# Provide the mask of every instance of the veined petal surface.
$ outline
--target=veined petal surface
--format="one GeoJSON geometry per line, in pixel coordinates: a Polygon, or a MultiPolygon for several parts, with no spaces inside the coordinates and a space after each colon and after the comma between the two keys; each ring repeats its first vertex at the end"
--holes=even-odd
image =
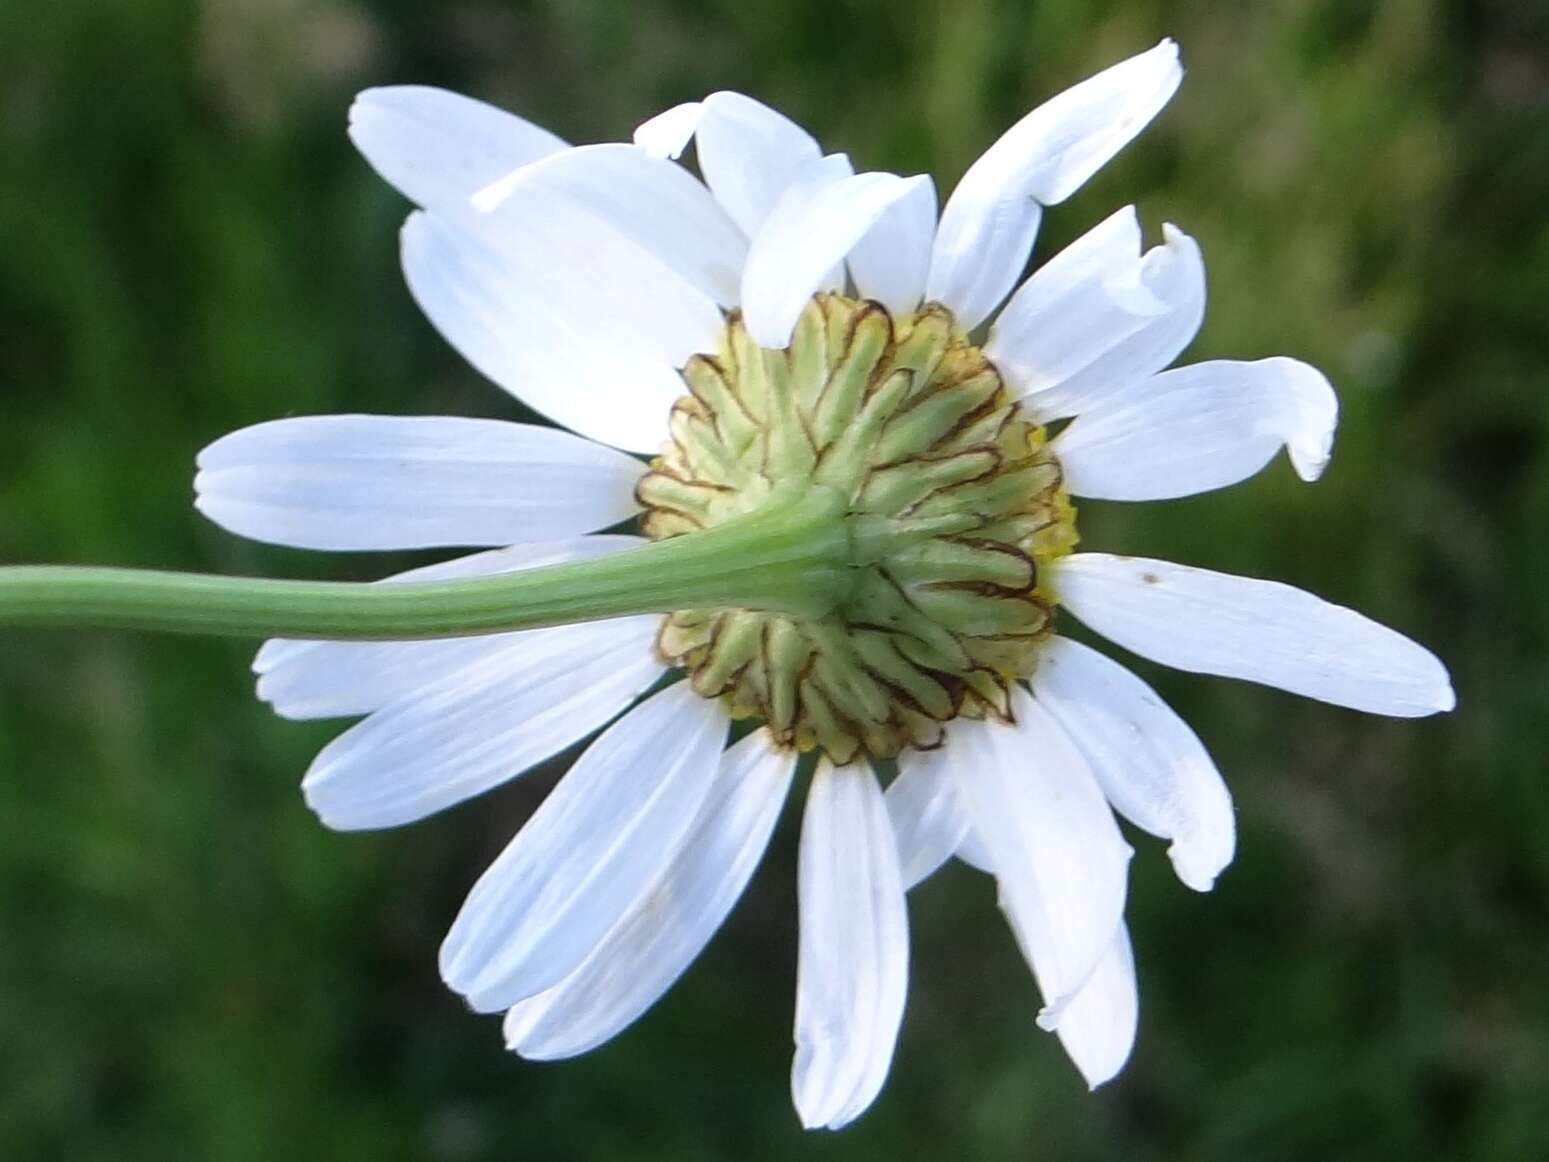
{"type": "Polygon", "coordinates": [[[1309,365],[1285,357],[1251,362],[1213,361],[1167,371],[1124,389],[1078,417],[1054,440],[1053,449],[1065,470],[1065,485],[1074,496],[1130,501],[1176,498],[1234,484],[1260,471],[1284,446],[1299,477],[1315,481],[1328,462],[1338,415],[1337,399],[1325,376],[1309,365]]]}
{"type": "MultiPolygon", "coordinates": [[[[945,746],[929,751],[908,750],[898,759],[898,773],[886,790],[884,797],[897,843],[902,881],[907,892],[932,874],[959,849],[970,826],[960,807],[957,790],[949,766],[956,751],[950,739],[945,746]]],[[[954,726],[954,736],[959,729],[979,726],[966,720],[954,726]]]]}
{"type": "Polygon", "coordinates": [[[1235,851],[1235,823],[1230,793],[1198,737],[1146,683],[1119,664],[1073,640],[1054,635],[1044,646],[1030,684],[1035,699],[1057,720],[1082,753],[1112,806],[1146,832],[1173,841],[1169,853],[1180,880],[1197,891],[1209,890],[1219,872],[1229,864],[1235,851]]]}
{"type": "Polygon", "coordinates": [[[472,203],[479,212],[497,213],[505,202],[528,191],[544,191],[569,199],[683,275],[702,292],[724,306],[735,306],[748,245],[745,237],[707,189],[683,167],[631,144],[607,143],[565,150],[523,167],[476,193],[472,203]]]}
{"type": "Polygon", "coordinates": [[[807,168],[785,192],[753,239],[743,276],[741,296],[746,324],[753,339],[766,348],[786,347],[802,309],[859,240],[887,210],[927,183],[925,178],[906,179],[887,173],[853,174],[848,158],[833,154],[807,168]]]}
{"type": "Polygon", "coordinates": [[[1130,651],[1177,669],[1256,682],[1353,709],[1399,717],[1417,717],[1452,709],[1456,701],[1445,667],[1428,649],[1359,613],[1281,583],[1231,575],[1150,559],[1081,552],[1055,562],[1048,572],[1061,603],[1089,627],[1130,651]]]}
{"type": "MultiPolygon", "coordinates": [[[[806,165],[819,160],[822,151],[814,138],[792,120],[760,102],[736,92],[722,91],[711,94],[699,103],[695,131],[698,166],[710,190],[747,237],[753,238],[786,190],[806,165]]],[[[680,113],[674,133],[679,133],[688,115],[680,113]]]]}
{"type": "Polygon", "coordinates": [[[1121,836],[1108,804],[1081,754],[1048,711],[1019,688],[1011,701],[1015,723],[963,733],[958,740],[966,752],[952,767],[966,813],[997,876],[1002,906],[1037,979],[1049,1012],[1057,1014],[1088,978],[1107,951],[1123,914],[1130,849],[1121,836]]]}
{"type": "Polygon", "coordinates": [[[1065,1007],[1053,1027],[1066,1051],[1092,1090],[1116,1076],[1131,1055],[1138,1026],[1138,992],[1132,947],[1126,926],[1121,922],[1109,949],[1086,982],[1065,1007]]]}
{"type": "Polygon", "coordinates": [[[375,550],[500,545],[586,532],[622,521],[639,510],[632,491],[643,471],[640,462],[606,447],[554,429],[487,419],[337,415],[290,418],[258,424],[223,436],[199,453],[195,507],[226,530],[267,543],[326,550],[375,550]]]}
{"type": "Polygon", "coordinates": [[[578,968],[557,985],[510,1008],[503,1025],[508,1047],[529,1059],[548,1060],[574,1056],[607,1041],[646,1012],[698,956],[742,894],[769,841],[796,767],[793,754],[772,749],[764,732],[756,732],[725,752],[698,816],[675,857],[656,879],[645,884],[625,915],[578,968]]]}
{"type": "MultiPolygon", "coordinates": [[[[257,694],[280,716],[295,720],[365,715],[434,684],[475,662],[519,644],[532,665],[548,666],[548,644],[563,641],[565,634],[540,629],[458,638],[412,641],[347,641],[271,639],[257,652],[252,669],[258,675],[257,694]]],[[[389,576],[378,584],[436,581],[497,574],[598,557],[646,543],[640,536],[594,535],[549,542],[525,543],[461,557],[389,576]]]]}
{"type": "Polygon", "coordinates": [[[346,830],[389,827],[411,822],[491,789],[565,749],[601,727],[654,683],[665,669],[651,650],[659,618],[649,615],[522,632],[498,650],[439,659],[456,665],[442,677],[407,693],[341,734],[320,752],[302,781],[307,802],[329,827],[346,830]]]}
{"type": "Polygon", "coordinates": [[[934,244],[927,296],[951,307],[964,327],[970,329],[989,315],[1015,284],[1027,262],[1038,227],[1042,206],[1062,202],[1147,125],[1174,94],[1182,76],[1176,45],[1168,39],[1151,50],[1106,69],[1039,106],[1010,129],[968,170],[944,208],[934,244]]]}
{"type": "Polygon", "coordinates": [[[481,1013],[502,1010],[556,985],[575,971],[626,913],[643,883],[656,879],[676,855],[704,801],[719,765],[726,729],[725,710],[680,683],[653,696],[610,727],[585,752],[472,889],[442,946],[440,962],[443,979],[481,1013]]]}
{"type": "Polygon", "coordinates": [[[887,208],[849,252],[849,269],[860,296],[878,301],[897,317],[907,315],[917,309],[923,298],[936,222],[937,201],[934,183],[924,176],[907,194],[887,208]]]}
{"type": "Polygon", "coordinates": [[[838,1129],[865,1111],[879,1091],[889,1069],[904,1009],[908,966],[907,917],[894,837],[881,791],[871,771],[862,765],[836,769],[822,760],[810,787],[801,835],[798,880],[800,921],[792,1097],[805,1127],[838,1129]]]}
{"type": "Polygon", "coordinates": [[[434,87],[408,85],[367,89],[357,96],[349,112],[349,136],[375,170],[419,206],[462,213],[471,194],[515,169],[567,147],[564,140],[522,118],[474,99],[434,87]]]}
{"type": "Polygon", "coordinates": [[[997,317],[985,349],[1040,423],[1083,413],[1115,393],[1166,368],[1195,336],[1205,313],[1205,272],[1199,248],[1191,237],[1169,224],[1163,226],[1164,244],[1142,254],[1140,224],[1131,206],[1107,219],[1034,272],[997,317]]]}
{"type": "Polygon", "coordinates": [[[412,294],[441,334],[480,372],[546,416],[589,438],[632,451],[655,451],[668,436],[668,412],[684,388],[676,369],[697,351],[713,351],[724,319],[713,300],[640,247],[561,197],[513,196],[484,218],[478,237],[425,212],[411,215],[403,230],[401,259],[412,294]]]}

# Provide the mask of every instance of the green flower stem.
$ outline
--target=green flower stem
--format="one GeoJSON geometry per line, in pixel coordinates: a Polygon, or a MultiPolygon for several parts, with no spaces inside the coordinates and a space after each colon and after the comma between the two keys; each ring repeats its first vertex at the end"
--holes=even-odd
{"type": "Polygon", "coordinates": [[[774,492],[760,508],[704,531],[677,536],[604,557],[510,573],[441,582],[386,584],[255,579],[126,569],[58,566],[0,567],[0,626],[71,626],[233,636],[384,640],[466,636],[692,608],[747,608],[822,618],[849,590],[852,554],[840,496],[829,489],[803,483],[799,488],[774,492]]]}

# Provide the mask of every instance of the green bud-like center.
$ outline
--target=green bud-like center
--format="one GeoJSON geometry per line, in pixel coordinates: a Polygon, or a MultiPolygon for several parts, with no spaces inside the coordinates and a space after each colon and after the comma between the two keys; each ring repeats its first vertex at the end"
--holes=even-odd
{"type": "Polygon", "coordinates": [[[787,349],[761,349],[734,314],[715,356],[695,356],[683,370],[690,393],[672,409],[671,444],[639,484],[647,534],[657,540],[711,528],[767,506],[773,498],[815,489],[844,514],[851,563],[829,613],[815,618],[747,609],[684,609],[666,616],[657,649],[669,663],[685,668],[699,694],[727,700],[734,716],[759,716],[779,743],[805,750],[817,747],[841,765],[864,753],[881,759],[940,744],[944,724],[959,714],[1007,716],[1011,683],[1030,674],[1039,642],[1051,632],[1053,599],[1039,584],[1039,564],[1070,551],[1076,541],[1074,512],[1042,429],[1023,416],[993,365],[938,304],[898,320],[876,303],[823,293],[807,304],[787,349]]]}

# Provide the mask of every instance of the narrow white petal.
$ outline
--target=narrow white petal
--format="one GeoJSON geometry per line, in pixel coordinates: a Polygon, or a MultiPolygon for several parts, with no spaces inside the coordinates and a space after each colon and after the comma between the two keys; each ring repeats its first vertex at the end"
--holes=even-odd
{"type": "Polygon", "coordinates": [[[752,241],[743,278],[741,295],[747,328],[755,341],[767,348],[785,348],[802,309],[832,271],[887,209],[929,180],[921,177],[907,179],[884,173],[853,174],[847,157],[833,155],[813,164],[784,194],[752,241]]]}
{"type": "Polygon", "coordinates": [[[656,878],[674,857],[704,801],[719,762],[726,731],[725,711],[680,683],[641,704],[598,737],[473,888],[443,944],[440,959],[442,977],[478,1011],[500,1011],[557,984],[576,969],[622,917],[642,884],[656,878]]]}
{"type": "Polygon", "coordinates": [[[1132,300],[1115,291],[1114,302],[1131,304],[1130,309],[1139,319],[1138,326],[1122,326],[1115,332],[1087,331],[1089,346],[1061,372],[1062,378],[1024,396],[1024,404],[1042,422],[1084,413],[1121,390],[1169,366],[1195,338],[1204,316],[1206,293],[1205,270],[1202,255],[1194,239],[1169,223],[1163,226],[1164,243],[1147,251],[1139,262],[1138,293],[1132,300]],[[1147,298],[1158,308],[1148,314],[1143,306],[1147,298]]]}
{"type": "Polygon", "coordinates": [[[1230,793],[1198,737],[1145,682],[1117,663],[1073,640],[1055,636],[1042,647],[1032,682],[1033,697],[1054,716],[1081,751],[1111,804],[1126,818],[1149,833],[1173,841],[1169,853],[1180,880],[1196,891],[1208,891],[1235,851],[1235,823],[1230,793]]]}
{"type": "MultiPolygon", "coordinates": [[[[284,718],[305,719],[365,715],[438,682],[468,666],[518,645],[533,664],[548,667],[542,644],[563,640],[564,636],[540,629],[510,633],[425,641],[342,641],[275,639],[266,642],[254,659],[258,696],[284,718]]],[[[394,575],[379,583],[445,580],[502,573],[597,557],[646,543],[639,536],[595,535],[552,542],[528,543],[462,557],[394,575]]]]}
{"type": "MultiPolygon", "coordinates": [[[[593,191],[594,201],[585,205],[578,197],[586,186],[584,166],[569,160],[575,154],[604,167],[618,162],[618,149],[632,153],[640,164],[655,165],[658,177],[671,170],[670,163],[654,162],[631,146],[609,146],[600,154],[572,150],[563,158],[545,159],[543,172],[554,179],[515,184],[487,210],[477,211],[461,226],[472,240],[494,256],[513,279],[524,280],[527,295],[552,300],[562,326],[567,323],[595,341],[599,328],[621,346],[680,367],[692,353],[715,351],[725,319],[716,302],[676,262],[663,259],[661,238],[645,221],[631,220],[627,197],[618,199],[619,225],[598,211],[604,204],[601,193],[593,191]]],[[[708,227],[709,203],[700,202],[708,227]]]]}
{"type": "Polygon", "coordinates": [[[1150,51],[1115,65],[1044,103],[1011,128],[968,170],[944,208],[934,247],[927,296],[952,308],[965,328],[972,328],[989,315],[1015,284],[1027,262],[1039,222],[1040,206],[1062,202],[1147,125],[1168,101],[1182,79],[1176,45],[1167,39],[1150,51]]]}
{"type": "Polygon", "coordinates": [[[1128,1059],[1133,1048],[1138,1025],[1138,993],[1132,948],[1126,926],[1121,923],[1109,950],[1087,981],[1063,1009],[1054,1028],[1068,1054],[1090,1088],[1094,1089],[1115,1077],[1128,1059]]]}
{"type": "Polygon", "coordinates": [[[817,142],[799,125],[764,104],[736,92],[722,91],[709,95],[702,103],[696,128],[696,152],[700,171],[721,205],[749,238],[755,236],[767,216],[802,168],[822,156],[817,142]]]}
{"type": "Polygon", "coordinates": [[[1032,968],[1050,1013],[1058,1013],[1088,978],[1106,952],[1122,916],[1130,849],[1122,838],[1107,803],[1083,757],[1049,713],[1019,688],[1013,699],[1014,726],[993,724],[959,735],[968,752],[952,764],[965,810],[997,874],[1002,906],[1032,968]]]}
{"type": "Polygon", "coordinates": [[[953,749],[950,742],[933,751],[908,751],[898,760],[898,773],[886,790],[885,799],[898,847],[902,881],[907,891],[927,878],[958,850],[968,831],[968,822],[959,805],[956,786],[948,766],[953,749]]]}
{"type": "Polygon", "coordinates": [[[960,197],[964,188],[961,183],[944,209],[935,235],[925,297],[950,307],[963,329],[971,330],[991,316],[1026,267],[1042,220],[1043,206],[1028,196],[983,204],[960,197]]]}
{"type": "Polygon", "coordinates": [[[553,429],[486,419],[336,415],[282,419],[244,428],[217,440],[200,452],[194,485],[198,510],[227,530],[259,541],[312,549],[369,550],[498,545],[583,533],[623,521],[639,510],[632,492],[643,471],[640,462],[607,447],[553,429]]]}
{"type": "Polygon", "coordinates": [[[349,137],[378,173],[418,205],[429,208],[453,208],[465,202],[477,190],[513,170],[564,148],[567,144],[557,136],[517,116],[471,98],[426,86],[393,86],[365,90],[358,95],[349,112],[349,137]]]}
{"type": "Polygon", "coordinates": [[[880,302],[897,316],[907,315],[919,306],[924,293],[936,221],[937,199],[933,182],[927,177],[886,210],[849,253],[849,269],[860,295],[880,302]]]}
{"type": "Polygon", "coordinates": [[[1357,710],[1400,717],[1417,717],[1452,709],[1456,702],[1446,669],[1428,649],[1360,614],[1284,584],[1224,574],[1150,559],[1083,553],[1057,561],[1049,573],[1061,603],[1095,631],[1131,651],[1177,669],[1254,681],[1357,710]]]}
{"type": "Polygon", "coordinates": [[[383,828],[410,822],[487,791],[561,751],[601,727],[651,685],[664,671],[652,648],[660,618],[643,616],[524,632],[494,652],[445,660],[465,663],[388,704],[329,743],[314,760],[301,785],[309,805],[329,827],[344,830],[383,828]]]}
{"type": "Polygon", "coordinates": [[[535,222],[515,223],[498,250],[489,237],[476,238],[430,214],[411,214],[402,234],[402,259],[410,289],[428,317],[455,348],[483,374],[553,420],[589,438],[633,451],[654,452],[668,436],[668,411],[684,388],[676,370],[693,352],[713,350],[723,319],[714,302],[639,248],[560,199],[549,199],[554,214],[547,230],[535,222]]]}
{"type": "Polygon", "coordinates": [[[798,881],[800,924],[792,1094],[804,1127],[838,1129],[864,1112],[879,1091],[889,1068],[904,1009],[908,952],[907,919],[895,843],[881,791],[869,769],[859,765],[837,770],[821,761],[809,792],[801,836],[798,881]]]}
{"type": "Polygon", "coordinates": [[[698,127],[703,107],[703,102],[686,102],[665,110],[638,126],[633,135],[633,142],[654,157],[677,159],[681,156],[698,127]]]}
{"type": "Polygon", "coordinates": [[[512,1007],[503,1024],[508,1047],[530,1059],[549,1060],[577,1055],[607,1041],[646,1012],[685,971],[720,926],[744,890],[768,843],[796,767],[791,752],[775,751],[760,731],[726,751],[698,816],[678,853],[658,878],[645,884],[626,914],[574,973],[552,988],[512,1007]]]}
{"type": "MultiPolygon", "coordinates": [[[[1017,290],[994,321],[984,350],[1023,391],[1035,391],[1059,382],[1079,359],[1078,345],[1085,336],[1065,333],[1110,321],[1107,308],[1150,305],[1137,292],[1138,270],[1143,247],[1142,229],[1134,205],[1116,211],[1042,265],[1017,290]]],[[[1119,315],[1125,326],[1139,325],[1145,316],[1139,313],[1135,319],[1119,315]]]]}
{"type": "Polygon", "coordinates": [[[1065,471],[1065,484],[1073,495],[1115,500],[1157,500],[1189,495],[1234,484],[1260,471],[1283,446],[1302,480],[1316,480],[1328,461],[1338,414],[1337,399],[1325,376],[1309,365],[1287,358],[1272,358],[1255,362],[1213,361],[1172,370],[1134,384],[1081,415],[1054,440],[1053,449],[1065,471]]]}
{"type": "Polygon", "coordinates": [[[1140,225],[1132,207],[1125,207],[1038,269],[1019,289],[996,320],[985,349],[1042,423],[1082,412],[1116,392],[1165,368],[1193,338],[1203,317],[1205,297],[1204,267],[1197,243],[1170,224],[1164,226],[1164,244],[1143,254],[1140,225]]]}
{"type": "Polygon", "coordinates": [[[545,192],[565,198],[578,205],[682,275],[703,293],[725,306],[736,305],[742,267],[747,257],[747,240],[704,185],[681,166],[630,144],[608,143],[566,150],[521,168],[478,192],[472,201],[476,210],[500,216],[501,207],[514,198],[545,192]]]}

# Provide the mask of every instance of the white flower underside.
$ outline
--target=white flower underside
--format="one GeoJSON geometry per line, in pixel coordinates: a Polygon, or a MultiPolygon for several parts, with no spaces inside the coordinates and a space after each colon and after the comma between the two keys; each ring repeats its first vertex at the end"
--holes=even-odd
{"type": "MultiPolygon", "coordinates": [[[[1158,113],[1182,77],[1170,40],[1034,109],[972,166],[940,212],[930,179],[861,172],[774,110],[733,92],[674,108],[640,126],[634,143],[571,147],[542,129],[471,99],[419,86],[365,91],[351,110],[350,135],[374,168],[418,205],[403,232],[404,273],[425,314],[476,368],[531,407],[578,434],[491,420],[341,416],[274,421],[224,437],[199,457],[198,507],[227,529],[263,541],[318,549],[493,548],[404,577],[469,577],[621,550],[634,538],[592,535],[636,514],[637,453],[660,447],[685,360],[713,346],[731,308],[764,347],[782,347],[811,296],[846,283],[899,316],[939,301],[968,329],[994,316],[983,349],[1038,422],[1074,418],[1051,444],[1074,496],[1155,500],[1223,487],[1258,472],[1283,446],[1302,479],[1315,480],[1328,460],[1338,409],[1326,379],[1294,359],[1206,363],[1168,371],[1203,319],[1205,275],[1198,245],[1171,224],[1147,251],[1133,207],[1122,209],[1021,281],[1044,206],[1063,201],[1158,113]],[[676,161],[692,140],[701,181],[676,161]]],[[[442,948],[443,975],[479,1009],[505,1009],[508,1044],[529,1058],[567,1057],[607,1040],[648,1009],[692,961],[734,905],[769,839],[795,764],[756,733],[727,750],[725,715],[680,683],[626,709],[664,673],[648,644],[655,617],[469,639],[405,643],[269,642],[256,658],[260,695],[287,717],[367,716],[323,750],[304,781],[309,803],[334,828],[405,824],[486,791],[612,722],[474,888],[442,948]]],[[[1182,882],[1206,891],[1234,854],[1231,798],[1199,739],[1139,678],[1086,646],[1051,637],[1008,725],[958,720],[941,750],[906,752],[885,795],[865,765],[817,770],[802,825],[794,1099],[804,1125],[837,1128],[862,1113],[884,1083],[903,1010],[908,953],[904,893],[955,853],[996,875],[1002,908],[1046,999],[1039,1024],[1054,1030],[1090,1085],[1108,1080],[1127,1059],[1136,1026],[1135,969],[1122,917],[1129,852],[1111,812],[1164,839],[1182,882]]],[[[1048,570],[1058,600],[1091,628],[1135,653],[1176,668],[1246,679],[1375,713],[1420,716],[1453,706],[1446,670],[1425,649],[1355,613],[1285,586],[1154,561],[1078,552],[1048,570]]]]}

